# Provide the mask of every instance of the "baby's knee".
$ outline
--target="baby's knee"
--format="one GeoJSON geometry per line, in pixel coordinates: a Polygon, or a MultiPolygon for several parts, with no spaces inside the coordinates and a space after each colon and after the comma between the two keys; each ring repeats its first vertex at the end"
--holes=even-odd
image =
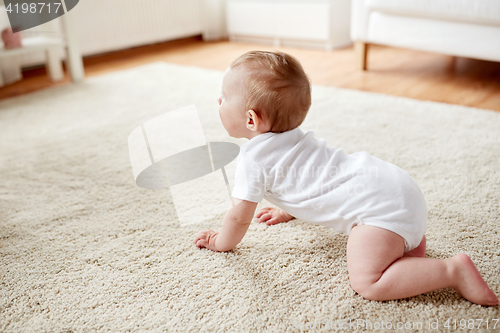
{"type": "Polygon", "coordinates": [[[383,299],[383,292],[376,283],[367,279],[356,277],[350,277],[350,284],[352,289],[361,296],[365,299],[375,301],[383,299]]]}

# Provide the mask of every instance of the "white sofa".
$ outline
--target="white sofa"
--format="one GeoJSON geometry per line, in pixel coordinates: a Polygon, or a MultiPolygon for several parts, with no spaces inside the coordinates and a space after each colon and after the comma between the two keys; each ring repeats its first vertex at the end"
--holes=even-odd
{"type": "Polygon", "coordinates": [[[359,66],[365,71],[367,67],[368,44],[378,44],[439,53],[457,56],[493,61],[500,61],[500,0],[353,0],[351,14],[351,38],[355,43],[359,66]]]}

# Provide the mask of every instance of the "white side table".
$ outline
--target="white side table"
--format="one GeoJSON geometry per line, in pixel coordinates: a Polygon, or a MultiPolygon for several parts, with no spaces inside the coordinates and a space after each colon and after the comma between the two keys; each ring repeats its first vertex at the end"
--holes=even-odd
{"type": "Polygon", "coordinates": [[[48,71],[50,76],[53,81],[58,81],[64,78],[63,68],[58,56],[58,52],[63,46],[63,41],[60,39],[41,36],[23,38],[22,43],[23,46],[19,48],[8,49],[3,48],[3,45],[0,45],[0,86],[17,80],[22,77],[21,68],[16,62],[16,58],[25,54],[33,52],[41,51],[45,52],[46,55],[48,71]],[[9,60],[8,65],[8,69],[3,60],[9,60]],[[10,77],[4,80],[3,75],[10,77]]]}
{"type": "MultiPolygon", "coordinates": [[[[49,75],[53,81],[63,80],[64,74],[59,56],[61,48],[66,50],[67,65],[72,81],[77,82],[84,79],[84,71],[82,57],[79,49],[78,42],[71,18],[73,10],[55,20],[60,20],[63,34],[63,38],[45,36],[41,35],[32,37],[28,36],[22,39],[22,47],[13,49],[5,49],[2,42],[0,40],[0,87],[7,83],[14,82],[22,78],[21,67],[17,60],[20,56],[34,52],[45,52],[47,66],[49,75]]],[[[4,6],[0,6],[1,23],[5,24],[8,20],[4,6]]]]}

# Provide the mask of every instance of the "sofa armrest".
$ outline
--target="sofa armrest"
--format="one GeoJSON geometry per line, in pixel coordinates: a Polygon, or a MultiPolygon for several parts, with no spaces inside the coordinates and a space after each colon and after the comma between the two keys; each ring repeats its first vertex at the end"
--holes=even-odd
{"type": "Polygon", "coordinates": [[[351,9],[351,27],[350,32],[351,40],[356,41],[366,41],[368,38],[369,11],[367,4],[368,0],[352,0],[351,9]]]}

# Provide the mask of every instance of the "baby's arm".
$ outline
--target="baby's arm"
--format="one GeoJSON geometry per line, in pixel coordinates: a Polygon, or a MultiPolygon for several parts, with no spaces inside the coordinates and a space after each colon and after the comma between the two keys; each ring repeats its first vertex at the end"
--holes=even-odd
{"type": "Polygon", "coordinates": [[[223,220],[221,233],[210,230],[200,232],[196,237],[195,242],[196,246],[200,248],[204,247],[217,252],[224,252],[233,249],[243,238],[252,220],[257,204],[257,203],[236,199],[233,198],[234,207],[227,212],[223,220]]]}
{"type": "Polygon", "coordinates": [[[295,218],[291,215],[280,209],[268,207],[263,207],[255,217],[259,219],[258,223],[266,222],[267,225],[272,225],[280,223],[287,222],[295,218]]]}

